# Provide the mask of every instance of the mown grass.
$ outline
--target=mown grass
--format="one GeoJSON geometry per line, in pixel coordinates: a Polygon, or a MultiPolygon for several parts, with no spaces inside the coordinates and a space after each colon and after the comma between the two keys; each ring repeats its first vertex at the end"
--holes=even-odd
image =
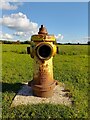
{"type": "Polygon", "coordinates": [[[23,82],[27,82],[32,79],[33,71],[33,61],[27,53],[26,55],[26,49],[28,45],[3,45],[2,48],[2,70],[2,97],[2,109],[3,107],[2,113],[3,119],[8,118],[20,119],[24,118],[27,119],[34,118],[41,119],[39,118],[53,119],[57,119],[61,118],[65,119],[72,118],[88,118],[88,70],[88,46],[82,45],[65,45],[59,45],[59,50],[60,48],[59,54],[57,54],[54,58],[53,63],[54,61],[54,78],[59,81],[63,83],[65,83],[66,89],[70,89],[70,93],[67,95],[71,98],[72,102],[72,106],[70,107],[69,107],[62,105],[43,104],[22,106],[18,106],[14,108],[10,108],[10,106],[15,95],[23,84],[23,82]]]}

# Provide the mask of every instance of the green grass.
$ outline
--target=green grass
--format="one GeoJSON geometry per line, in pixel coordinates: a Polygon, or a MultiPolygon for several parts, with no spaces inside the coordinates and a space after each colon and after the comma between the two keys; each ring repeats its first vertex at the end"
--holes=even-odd
{"type": "Polygon", "coordinates": [[[43,104],[22,106],[18,106],[14,108],[10,108],[10,106],[15,95],[23,84],[25,82],[29,82],[27,81],[32,80],[33,70],[33,59],[30,58],[30,55],[26,54],[26,49],[28,45],[2,45],[2,93],[2,113],[3,119],[8,118],[20,119],[24,118],[28,119],[33,118],[44,118],[48,119],[53,118],[51,119],[64,118],[62,119],[71,118],[87,118],[88,116],[88,68],[88,46],[82,45],[65,45],[60,45],[59,48],[60,49],[59,54],[56,55],[53,60],[54,66],[54,78],[59,81],[63,83],[65,83],[66,89],[70,89],[69,97],[70,97],[72,101],[72,105],[73,106],[69,107],[63,105],[43,104]]]}

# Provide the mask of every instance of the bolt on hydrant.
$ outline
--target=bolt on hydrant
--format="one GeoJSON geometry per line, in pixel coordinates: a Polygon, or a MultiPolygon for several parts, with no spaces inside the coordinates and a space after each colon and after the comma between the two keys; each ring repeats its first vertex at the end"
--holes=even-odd
{"type": "Polygon", "coordinates": [[[42,24],[40,29],[39,27],[39,31],[37,35],[35,35],[31,36],[31,47],[28,47],[27,50],[29,54],[30,52],[31,57],[32,57],[34,62],[33,65],[34,63],[33,70],[34,68],[33,76],[33,80],[28,83],[29,86],[31,86],[33,93],[33,95],[40,97],[51,97],[53,94],[53,90],[55,86],[57,83],[57,81],[53,79],[53,64],[52,60],[54,55],[56,54],[57,50],[57,48],[55,44],[54,44],[56,40],[54,36],[55,35],[49,35],[46,29],[42,24]]]}

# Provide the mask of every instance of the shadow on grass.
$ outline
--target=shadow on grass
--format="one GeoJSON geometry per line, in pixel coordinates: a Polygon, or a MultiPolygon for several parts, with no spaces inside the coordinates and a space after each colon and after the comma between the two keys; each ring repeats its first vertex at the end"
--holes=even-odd
{"type": "Polygon", "coordinates": [[[17,93],[18,91],[22,86],[23,85],[25,84],[19,83],[6,83],[2,82],[2,84],[0,81],[0,87],[1,85],[0,89],[0,92],[4,92],[2,93],[7,92],[12,92],[17,93]]]}

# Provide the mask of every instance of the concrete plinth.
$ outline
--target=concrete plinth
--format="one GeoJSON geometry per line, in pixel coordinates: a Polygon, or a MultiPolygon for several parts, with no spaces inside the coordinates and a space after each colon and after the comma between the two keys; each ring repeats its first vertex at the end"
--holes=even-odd
{"type": "Polygon", "coordinates": [[[53,96],[49,98],[44,98],[33,96],[32,90],[30,86],[28,86],[27,82],[26,84],[22,86],[22,87],[17,94],[14,99],[11,105],[11,107],[17,106],[20,105],[35,104],[44,103],[59,104],[63,104],[67,106],[70,106],[71,105],[71,101],[70,98],[65,96],[66,92],[65,93],[64,88],[65,87],[58,85],[55,87],[53,92],[54,92],[53,96]]]}

